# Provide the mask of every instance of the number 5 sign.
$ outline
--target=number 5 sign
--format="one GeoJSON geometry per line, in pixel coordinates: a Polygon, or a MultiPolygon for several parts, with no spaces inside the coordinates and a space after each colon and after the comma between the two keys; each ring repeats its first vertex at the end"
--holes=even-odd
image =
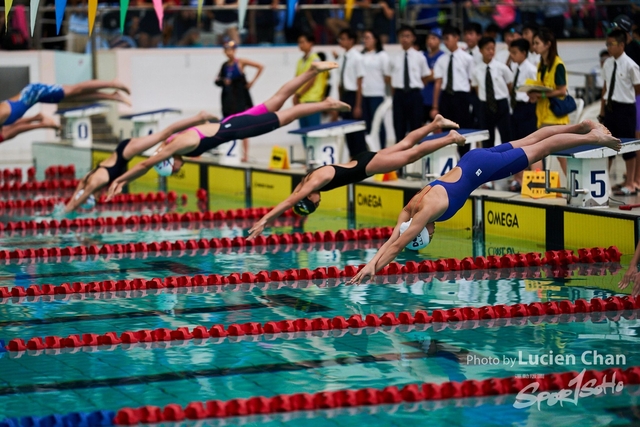
{"type": "Polygon", "coordinates": [[[608,158],[584,159],[569,158],[567,161],[567,171],[569,177],[574,170],[575,176],[574,188],[587,190],[585,192],[571,198],[570,205],[586,207],[589,206],[608,206],[610,191],[610,186],[608,170],[608,158]]]}

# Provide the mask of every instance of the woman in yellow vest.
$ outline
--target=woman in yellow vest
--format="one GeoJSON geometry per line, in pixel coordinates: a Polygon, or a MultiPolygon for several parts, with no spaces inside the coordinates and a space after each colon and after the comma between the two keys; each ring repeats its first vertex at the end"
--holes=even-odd
{"type": "MultiPolygon", "coordinates": [[[[538,66],[537,79],[537,83],[551,89],[551,91],[544,92],[536,91],[528,92],[530,102],[536,103],[537,124],[538,128],[551,125],[569,124],[569,119],[568,115],[558,117],[551,111],[549,98],[556,97],[563,99],[568,93],[566,68],[557,51],[557,43],[554,35],[552,31],[546,28],[540,28],[537,34],[534,35],[532,46],[534,51],[540,55],[541,59],[538,66]]],[[[566,159],[559,159],[562,169],[566,173],[566,159]]],[[[533,164],[531,169],[542,169],[542,163],[533,164]]]]}
{"type": "MultiPolygon", "coordinates": [[[[325,99],[325,89],[327,84],[328,72],[322,72],[298,90],[294,96],[293,101],[294,105],[301,103],[311,103],[320,102],[325,99]]],[[[310,69],[312,63],[320,60],[318,54],[312,51],[315,41],[314,36],[310,34],[301,34],[298,38],[298,47],[305,55],[297,61],[296,76],[298,76],[310,69]]],[[[320,125],[321,121],[321,112],[307,116],[299,119],[301,128],[320,125]]],[[[303,136],[303,143],[306,148],[306,142],[303,136]]]]}

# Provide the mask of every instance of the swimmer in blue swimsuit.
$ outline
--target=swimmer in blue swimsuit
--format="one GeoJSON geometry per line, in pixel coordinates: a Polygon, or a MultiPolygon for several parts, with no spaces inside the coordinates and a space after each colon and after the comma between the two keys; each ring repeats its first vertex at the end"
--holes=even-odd
{"type": "Polygon", "coordinates": [[[69,213],[80,207],[88,207],[92,204],[90,200],[93,194],[111,183],[126,172],[128,163],[134,156],[139,155],[175,134],[202,123],[206,123],[210,120],[217,120],[217,118],[205,112],[201,112],[195,116],[178,121],[158,132],[143,136],[124,140],[119,143],[115,151],[105,160],[81,179],[73,195],[64,208],[64,213],[69,213]]]}
{"type": "Polygon", "coordinates": [[[59,103],[63,100],[80,101],[112,100],[131,105],[129,100],[117,91],[123,91],[129,95],[130,91],[125,85],[117,81],[110,82],[95,80],[91,80],[85,82],[73,85],[50,85],[39,83],[32,83],[26,86],[20,93],[6,101],[0,102],[0,126],[7,126],[16,123],[31,107],[37,103],[59,103]],[[101,89],[115,89],[115,93],[103,93],[98,91],[101,89]]]}
{"type": "Polygon", "coordinates": [[[376,174],[390,173],[417,161],[423,157],[445,146],[455,143],[459,145],[464,145],[466,139],[453,130],[447,135],[437,139],[420,143],[428,134],[439,129],[454,129],[460,126],[438,114],[431,123],[410,133],[401,141],[378,152],[364,152],[355,157],[351,162],[343,165],[329,165],[318,168],[304,177],[289,197],[275,207],[251,228],[249,238],[253,238],[260,234],[266,226],[291,207],[296,214],[303,216],[313,213],[319,207],[322,192],[359,182],[376,174]]]}
{"type": "Polygon", "coordinates": [[[183,156],[190,157],[196,157],[229,141],[240,140],[268,133],[276,129],[302,117],[329,110],[346,111],[351,110],[349,105],[331,98],[326,98],[323,102],[298,104],[288,109],[280,111],[286,100],[292,96],[302,87],[320,73],[339,67],[336,62],[314,62],[310,69],[283,85],[274,95],[265,102],[240,113],[226,117],[222,122],[196,126],[177,136],[173,139],[166,140],[158,151],[148,159],[139,163],[112,183],[108,195],[109,199],[120,192],[125,184],[145,174],[153,167],[163,176],[168,176],[178,171],[183,164],[183,156]]]}
{"type": "Polygon", "coordinates": [[[438,180],[431,182],[412,198],[399,215],[397,224],[390,238],[379,250],[375,257],[355,276],[347,283],[358,284],[373,276],[392,261],[405,248],[417,250],[427,246],[432,239],[435,228],[435,222],[448,220],[461,208],[473,191],[484,183],[505,178],[523,170],[532,163],[539,161],[553,153],[584,145],[591,144],[610,148],[618,152],[622,146],[620,140],[612,136],[605,126],[586,120],[579,124],[543,127],[525,138],[491,148],[472,150],[462,157],[456,167],[438,180]]]}

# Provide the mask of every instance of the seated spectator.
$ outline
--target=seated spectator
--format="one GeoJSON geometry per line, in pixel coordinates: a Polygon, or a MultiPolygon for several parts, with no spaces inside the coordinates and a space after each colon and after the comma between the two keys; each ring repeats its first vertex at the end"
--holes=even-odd
{"type": "Polygon", "coordinates": [[[565,38],[565,15],[568,10],[568,0],[548,0],[544,7],[544,26],[552,31],[556,40],[565,38]]]}
{"type": "Polygon", "coordinates": [[[160,29],[157,15],[151,3],[144,0],[133,0],[131,6],[144,7],[142,10],[130,10],[127,14],[127,22],[125,26],[125,33],[136,41],[139,48],[154,48],[160,45],[162,38],[162,33],[160,29]]]}
{"type": "MultiPolygon", "coordinates": [[[[72,13],[68,19],[68,29],[66,50],[70,52],[85,53],[88,41],[89,41],[89,25],[87,13],[72,13]]],[[[80,1],[72,0],[69,4],[70,7],[87,7],[86,1],[80,1]]]]}
{"type": "Polygon", "coordinates": [[[5,26],[5,15],[0,13],[0,49],[5,50],[25,50],[29,49],[29,41],[24,34],[12,25],[7,29],[5,26]]]}
{"type": "Polygon", "coordinates": [[[234,42],[236,46],[240,44],[240,40],[238,16],[237,8],[238,4],[238,0],[215,0],[215,6],[234,6],[227,9],[214,11],[214,15],[212,29],[217,44],[222,44],[226,40],[230,40],[234,42]]]}
{"type": "Polygon", "coordinates": [[[383,44],[395,42],[395,0],[371,0],[371,4],[376,4],[381,7],[378,9],[372,9],[371,14],[372,12],[373,27],[377,30],[380,35],[380,39],[383,44]]]}
{"type": "Polygon", "coordinates": [[[277,9],[279,4],[278,0],[256,0],[255,5],[271,5],[272,10],[256,10],[249,12],[254,14],[256,33],[256,43],[262,44],[263,43],[273,44],[275,40],[275,29],[278,23],[277,9]]]}

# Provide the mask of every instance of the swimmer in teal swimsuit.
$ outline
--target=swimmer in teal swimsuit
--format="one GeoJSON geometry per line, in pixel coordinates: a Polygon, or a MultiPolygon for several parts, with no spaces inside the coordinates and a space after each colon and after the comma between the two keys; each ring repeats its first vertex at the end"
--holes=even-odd
{"type": "Polygon", "coordinates": [[[355,157],[351,162],[341,165],[327,165],[319,168],[306,175],[290,196],[275,207],[250,229],[250,239],[260,234],[266,226],[287,210],[292,208],[295,213],[302,216],[308,215],[314,212],[320,204],[321,192],[356,183],[376,174],[383,174],[392,172],[417,161],[423,157],[445,146],[455,143],[459,145],[465,145],[465,138],[453,130],[441,138],[420,143],[430,133],[440,129],[456,129],[460,126],[438,114],[431,123],[410,133],[401,141],[377,152],[364,152],[355,157]]]}
{"type": "Polygon", "coordinates": [[[0,126],[7,126],[16,123],[31,107],[37,103],[59,103],[63,100],[78,101],[86,101],[111,100],[131,105],[129,100],[117,91],[123,91],[128,95],[130,92],[129,88],[117,81],[105,82],[107,81],[91,80],[85,82],[73,85],[51,85],[39,83],[32,83],[23,88],[21,92],[8,100],[4,101],[0,103],[0,126]],[[115,89],[114,93],[103,93],[98,91],[101,89],[115,89]]]}
{"type": "Polygon", "coordinates": [[[543,159],[553,153],[583,145],[592,144],[610,148],[618,152],[622,146],[620,140],[612,136],[605,126],[586,120],[579,124],[550,126],[542,128],[522,139],[490,148],[472,150],[462,157],[456,167],[439,179],[430,183],[411,199],[399,215],[396,226],[390,238],[379,250],[374,258],[355,276],[347,283],[360,284],[390,263],[404,248],[418,250],[427,246],[432,241],[436,221],[444,221],[451,218],[464,204],[472,191],[487,182],[505,178],[523,170],[529,165],[543,159]]]}

